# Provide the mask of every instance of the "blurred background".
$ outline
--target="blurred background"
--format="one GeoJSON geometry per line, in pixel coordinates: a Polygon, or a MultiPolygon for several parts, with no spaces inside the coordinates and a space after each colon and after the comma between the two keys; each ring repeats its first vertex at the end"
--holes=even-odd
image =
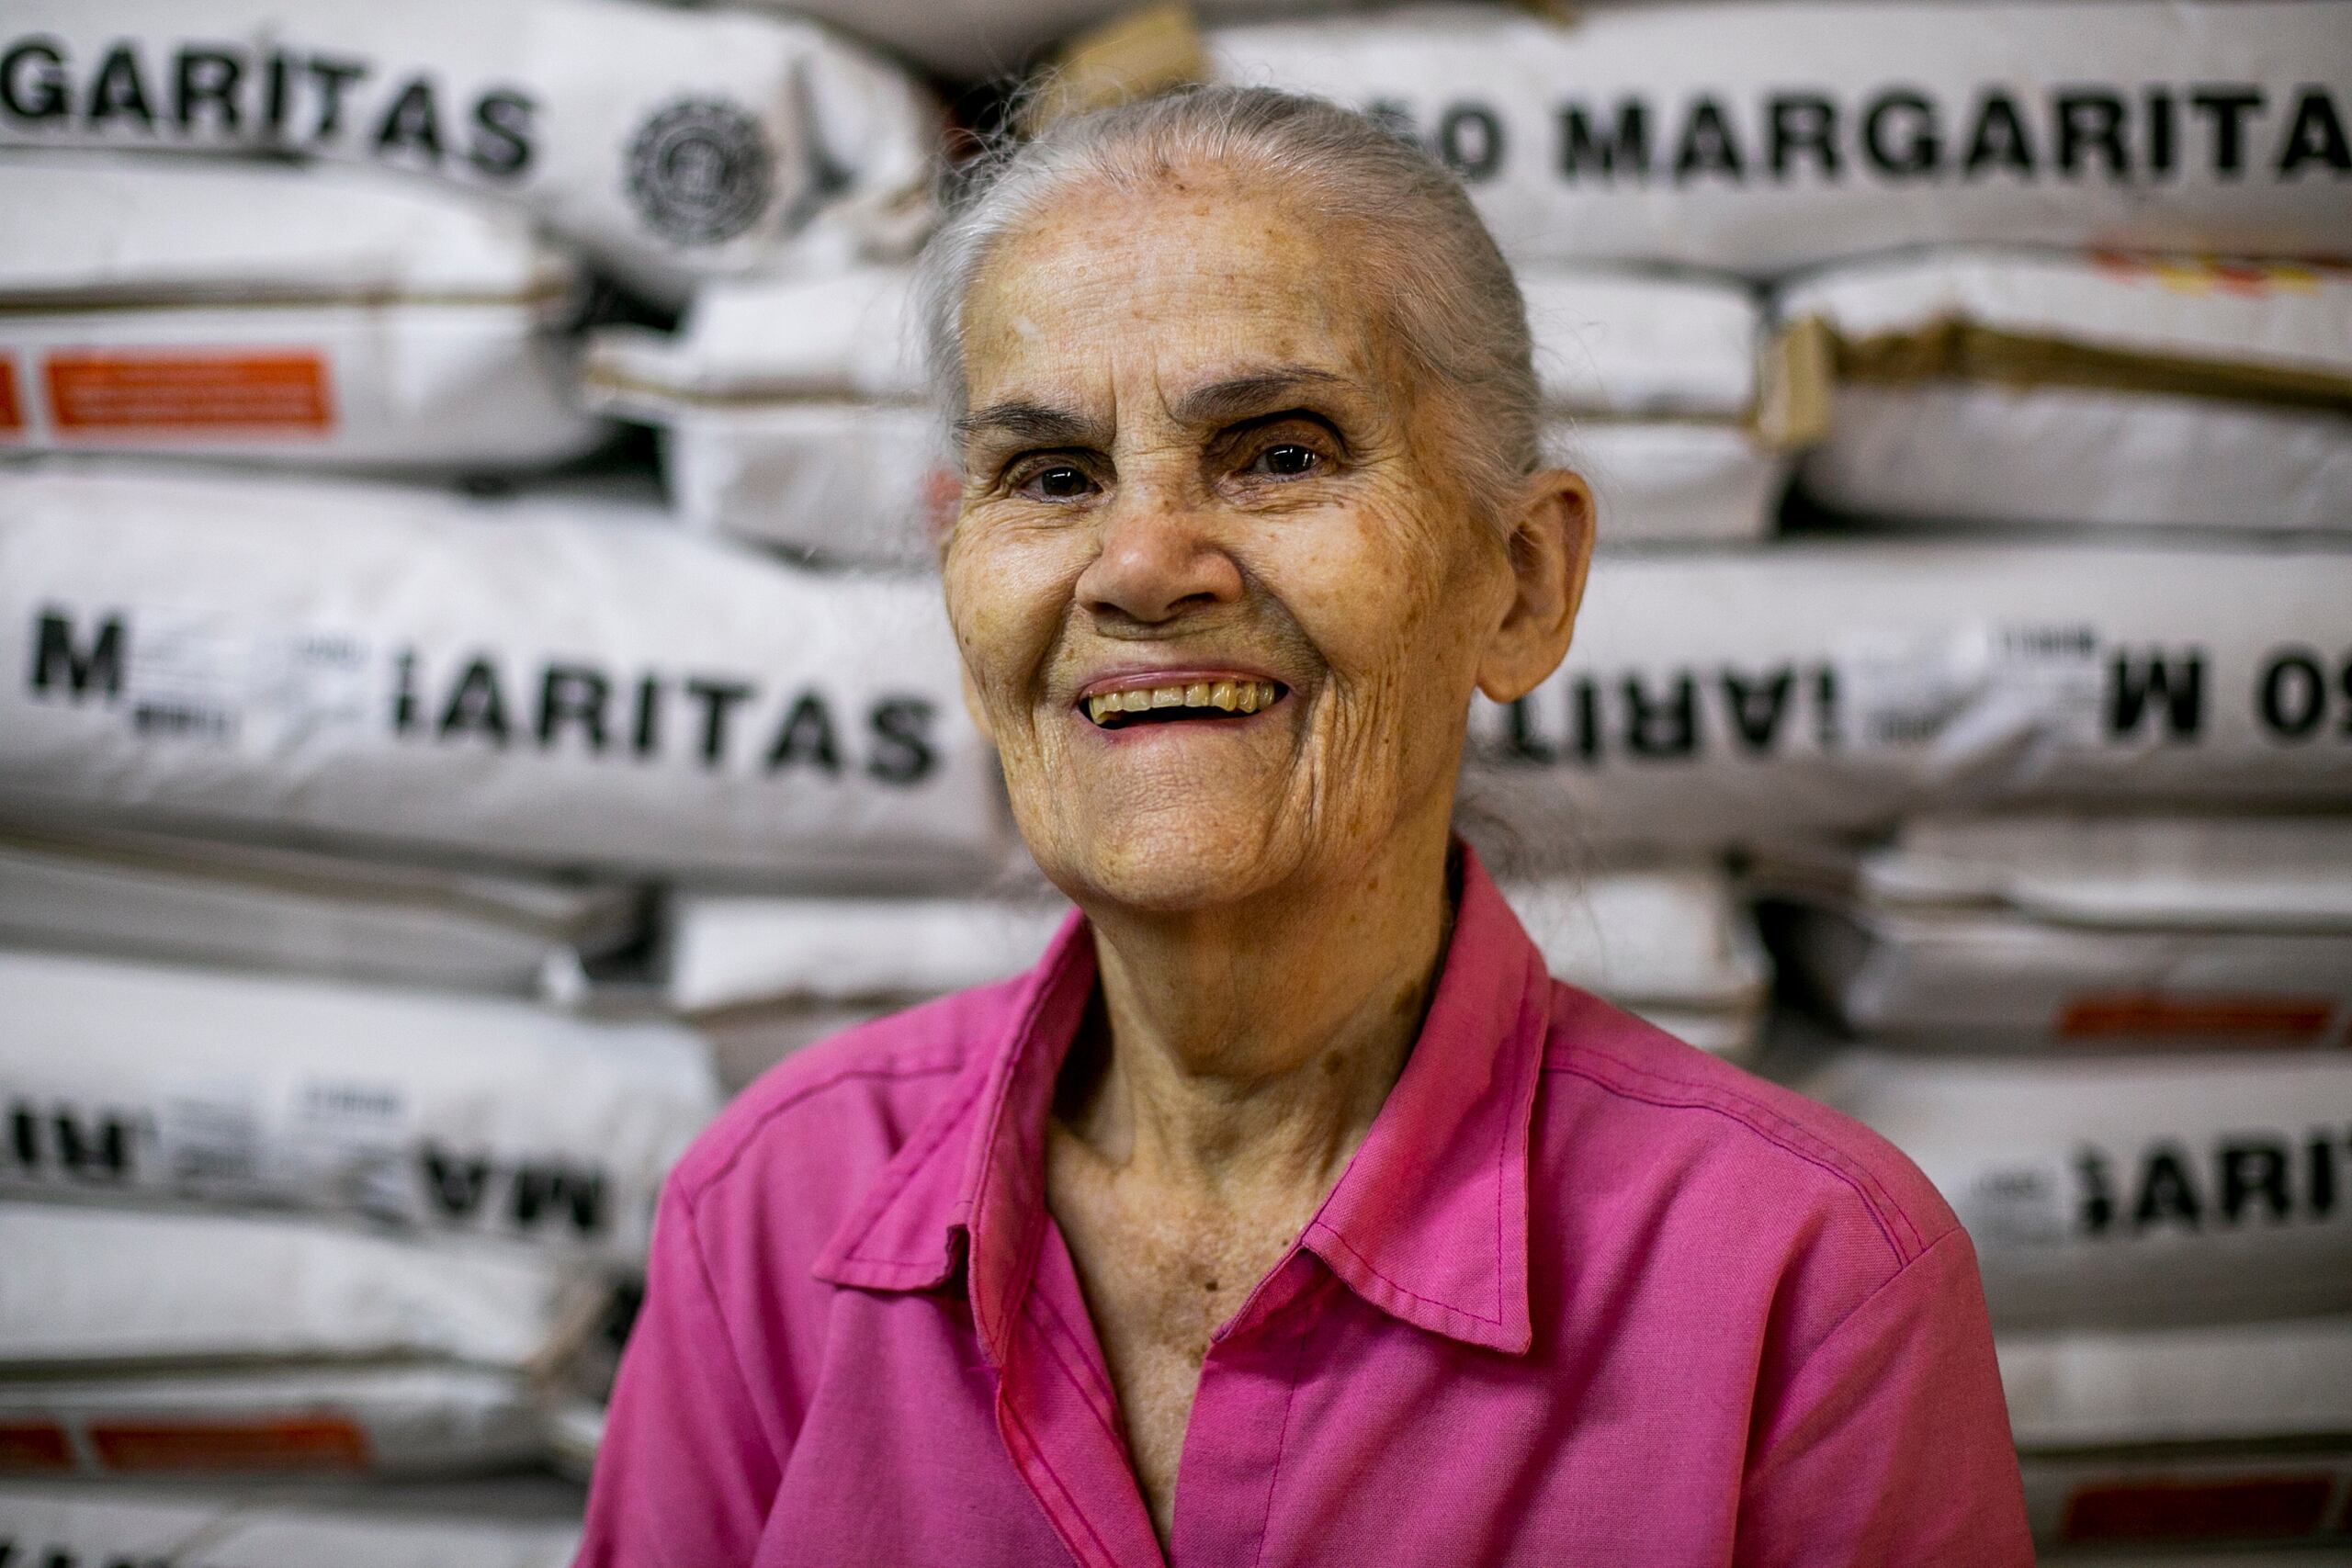
{"type": "Polygon", "coordinates": [[[1462,816],[1560,976],[1852,1112],[1907,1150],[1961,1212],[1982,1258],[2034,1528],[2055,1561],[2352,1562],[2352,42],[2338,0],[1778,0],[1382,9],[1247,0],[1125,11],[1109,0],[813,0],[791,9],[584,0],[0,0],[0,1563],[522,1567],[567,1562],[662,1171],[730,1093],[785,1054],[858,1019],[1025,967],[1064,911],[1018,847],[989,754],[964,716],[929,552],[955,493],[908,340],[905,265],[977,149],[1076,107],[1201,79],[1295,85],[1373,111],[1457,167],[1521,272],[1557,454],[1595,481],[1603,544],[1567,666],[1522,703],[1476,712],[1462,816]]]}

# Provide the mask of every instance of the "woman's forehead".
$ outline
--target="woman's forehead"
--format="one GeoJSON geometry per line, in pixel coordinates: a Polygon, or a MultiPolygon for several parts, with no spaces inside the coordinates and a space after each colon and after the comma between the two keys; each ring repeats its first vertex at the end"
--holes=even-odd
{"type": "Polygon", "coordinates": [[[1361,253],[1337,223],[1277,197],[1242,188],[1170,185],[1137,192],[1092,188],[1068,196],[995,246],[963,303],[964,360],[970,403],[1047,389],[1070,398],[1107,392],[1116,381],[1148,376],[1171,396],[1278,366],[1361,382],[1387,356],[1380,316],[1368,298],[1361,253]]]}

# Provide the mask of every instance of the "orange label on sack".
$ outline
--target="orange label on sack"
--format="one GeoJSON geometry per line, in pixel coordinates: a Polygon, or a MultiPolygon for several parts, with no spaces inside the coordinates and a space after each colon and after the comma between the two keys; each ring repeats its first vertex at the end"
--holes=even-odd
{"type": "Polygon", "coordinates": [[[327,367],[316,351],[51,354],[43,364],[51,421],[57,432],[98,434],[158,432],[302,434],[325,433],[334,423],[327,367]]]}
{"type": "Polygon", "coordinates": [[[0,437],[21,433],[24,427],[22,407],[17,387],[17,369],[15,356],[0,353],[0,437]]]}
{"type": "Polygon", "coordinates": [[[2092,1484],[2077,1489],[2068,1499],[2062,1537],[2068,1541],[2290,1539],[2320,1530],[2334,1488],[2334,1477],[2324,1472],[2220,1480],[2092,1484]]]}
{"type": "Polygon", "coordinates": [[[47,1471],[69,1471],[74,1468],[74,1457],[65,1429],[52,1422],[0,1423],[0,1472],[47,1471]]]}
{"type": "Polygon", "coordinates": [[[2251,1044],[2314,1043],[2323,1039],[2336,1010],[2335,1002],[2326,998],[2264,997],[2192,997],[2146,994],[2078,998],[2064,1005],[2055,1028],[2060,1036],[2070,1039],[2110,1039],[2133,1036],[2165,1039],[2189,1037],[2239,1041],[2251,1044]]]}
{"type": "Polygon", "coordinates": [[[94,1422],[86,1428],[90,1445],[107,1469],[128,1472],[198,1470],[350,1470],[366,1468],[369,1455],[365,1434],[349,1420],[330,1416],[237,1422],[94,1422]]]}

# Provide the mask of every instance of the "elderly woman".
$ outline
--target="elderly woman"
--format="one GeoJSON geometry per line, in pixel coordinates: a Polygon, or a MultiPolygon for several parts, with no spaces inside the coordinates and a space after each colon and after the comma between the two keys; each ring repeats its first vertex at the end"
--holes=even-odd
{"type": "Polygon", "coordinates": [[[596,1473],[584,1562],[639,1564],[2015,1564],[2031,1561],[1981,1291],[1968,1238],[1922,1177],[1871,1134],[1555,981],[1450,819],[1471,695],[1516,699],[1564,658],[1586,574],[1593,505],[1577,475],[1538,467],[1529,329],[1512,276],[1457,186],[1419,151],[1332,105],[1259,90],[1216,88],[1069,120],[1006,159],[932,248],[933,345],[960,435],[964,487],[943,566],[974,716],[994,740],[1028,849],[1080,910],[1027,976],[873,1023],[786,1062],[737,1102],[674,1172],[596,1473]]]}

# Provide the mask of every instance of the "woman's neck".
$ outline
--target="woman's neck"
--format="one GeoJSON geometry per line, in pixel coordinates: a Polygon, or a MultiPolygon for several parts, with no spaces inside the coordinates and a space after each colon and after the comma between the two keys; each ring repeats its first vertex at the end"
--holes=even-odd
{"type": "Polygon", "coordinates": [[[1064,1069],[1057,1109],[1066,1126],[1098,1156],[1130,1178],[1232,1202],[1280,1189],[1327,1190],[1364,1134],[1404,1066],[1437,979],[1452,919],[1444,835],[1380,856],[1340,883],[1291,890],[1239,907],[1175,917],[1090,909],[1102,976],[1098,1002],[1064,1069]]]}

